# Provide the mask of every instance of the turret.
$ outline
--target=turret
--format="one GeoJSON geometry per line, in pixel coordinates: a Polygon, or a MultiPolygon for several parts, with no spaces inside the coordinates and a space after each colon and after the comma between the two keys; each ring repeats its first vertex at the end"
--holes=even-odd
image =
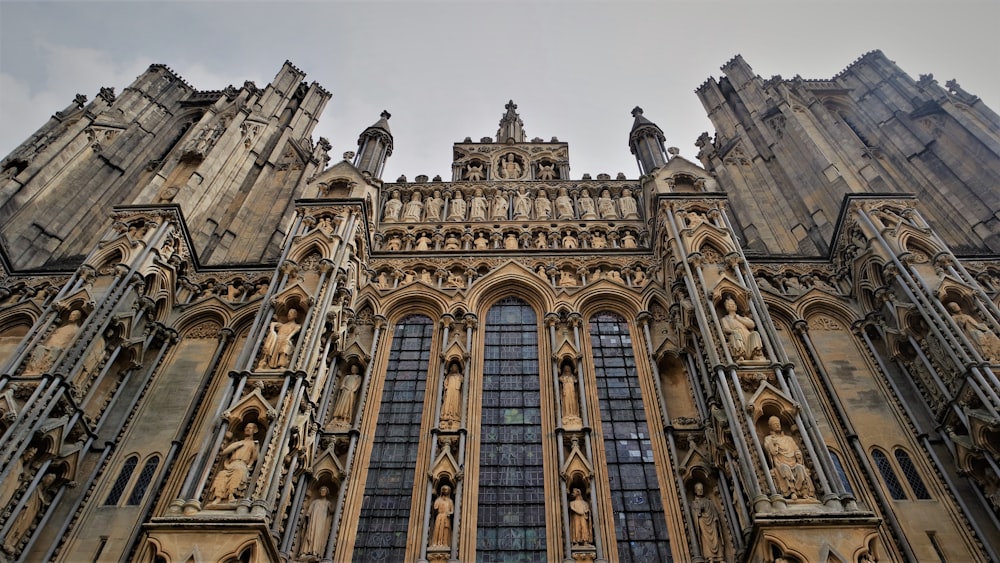
{"type": "Polygon", "coordinates": [[[374,178],[380,178],[386,161],[393,151],[393,138],[388,125],[388,120],[392,115],[387,111],[383,111],[380,115],[380,120],[363,131],[359,137],[358,144],[359,148],[353,164],[360,170],[369,172],[374,178]]]}
{"type": "Polygon", "coordinates": [[[516,111],[517,106],[511,99],[505,106],[506,111],[500,121],[496,139],[497,143],[521,143],[526,142],[526,137],[523,128],[523,122],[516,111]]]}
{"type": "Polygon", "coordinates": [[[632,114],[635,118],[629,137],[629,146],[632,153],[636,155],[641,174],[647,174],[666,163],[668,159],[664,144],[665,138],[663,131],[654,123],[643,117],[643,110],[637,106],[632,110],[632,114]]]}

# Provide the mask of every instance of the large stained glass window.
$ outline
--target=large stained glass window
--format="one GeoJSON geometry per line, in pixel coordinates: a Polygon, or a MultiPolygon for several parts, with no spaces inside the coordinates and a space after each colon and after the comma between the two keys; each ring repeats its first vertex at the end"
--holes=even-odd
{"type": "Polygon", "coordinates": [[[395,328],[388,361],[364,498],[360,515],[355,546],[355,561],[400,561],[404,560],[423,405],[426,379],[431,351],[431,341],[434,325],[429,318],[422,316],[411,316],[402,320],[395,328]]]}
{"type": "Polygon", "coordinates": [[[611,313],[599,313],[592,318],[589,325],[603,436],[619,557],[622,562],[672,561],[664,510],[660,497],[645,409],[640,390],[634,354],[628,324],[621,316],[611,313]]]}
{"type": "Polygon", "coordinates": [[[529,562],[546,560],[545,513],[541,435],[540,388],[536,314],[527,304],[517,298],[505,298],[491,308],[486,317],[481,424],[481,445],[478,502],[477,560],[481,562],[529,562]]]}

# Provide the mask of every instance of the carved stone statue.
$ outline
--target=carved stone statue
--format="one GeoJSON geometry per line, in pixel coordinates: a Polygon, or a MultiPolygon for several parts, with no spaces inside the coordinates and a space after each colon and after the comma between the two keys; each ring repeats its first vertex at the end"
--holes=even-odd
{"type": "Polygon", "coordinates": [[[965,332],[969,339],[978,350],[983,357],[989,360],[1000,360],[1000,340],[992,331],[988,325],[963,312],[958,304],[950,301],[947,305],[953,319],[959,327],[965,332]]]}
{"type": "Polygon", "coordinates": [[[461,420],[461,409],[463,377],[458,363],[454,362],[449,366],[449,371],[444,380],[444,386],[440,419],[440,424],[441,428],[450,430],[458,428],[461,420]]]}
{"type": "Polygon", "coordinates": [[[720,319],[723,330],[728,339],[730,351],[734,359],[740,361],[758,360],[763,359],[762,344],[759,333],[754,328],[756,323],[751,319],[738,314],[735,301],[727,296],[724,303],[727,314],[720,319]]]}
{"type": "Polygon", "coordinates": [[[574,249],[578,247],[578,242],[575,236],[571,232],[567,231],[562,238],[562,247],[568,249],[574,249]]]}
{"type": "Polygon", "coordinates": [[[548,238],[544,232],[539,232],[536,237],[535,244],[536,249],[543,249],[548,248],[548,238]]]}
{"type": "Polygon", "coordinates": [[[722,519],[718,509],[714,502],[704,496],[704,485],[697,481],[694,485],[694,493],[695,497],[690,504],[691,510],[695,520],[700,547],[705,561],[715,563],[724,561],[725,553],[722,519]]]}
{"type": "Polygon", "coordinates": [[[508,153],[500,163],[500,174],[502,179],[516,179],[521,177],[523,172],[522,166],[516,161],[512,153],[508,153]]]}
{"type": "Polygon", "coordinates": [[[570,427],[578,427],[582,422],[580,412],[579,398],[577,391],[577,376],[573,373],[571,365],[567,363],[563,365],[561,373],[559,377],[561,394],[560,394],[562,413],[563,425],[570,427]]]}
{"type": "Polygon", "coordinates": [[[333,505],[328,498],[329,488],[321,485],[318,492],[319,496],[310,502],[306,516],[306,523],[299,551],[300,555],[323,556],[332,523],[333,505]]]}
{"type": "Polygon", "coordinates": [[[51,501],[48,490],[56,479],[56,474],[46,472],[35,489],[27,492],[28,498],[24,505],[15,518],[8,532],[3,541],[3,547],[4,551],[16,557],[20,555],[19,544],[28,534],[38,515],[44,511],[51,501]]]}
{"type": "Polygon", "coordinates": [[[451,518],[454,511],[454,504],[451,498],[451,487],[443,484],[438,495],[433,504],[435,514],[433,528],[430,541],[430,547],[450,547],[452,536],[452,525],[451,518]]]}
{"type": "Polygon", "coordinates": [[[242,494],[251,471],[259,455],[259,447],[254,437],[257,431],[257,424],[250,422],[244,426],[244,438],[229,445],[221,452],[222,466],[218,471],[211,487],[209,504],[235,503],[237,494],[242,494]]]}
{"type": "Polygon", "coordinates": [[[262,356],[256,369],[279,369],[288,367],[294,348],[294,340],[302,327],[297,321],[298,310],[290,308],[287,313],[287,321],[283,323],[278,321],[271,322],[264,341],[262,356]]]}
{"type": "Polygon", "coordinates": [[[384,207],[383,220],[386,221],[398,221],[399,219],[402,208],[402,203],[400,200],[400,194],[398,190],[393,190],[384,207]]]}
{"type": "Polygon", "coordinates": [[[498,190],[494,195],[492,203],[491,219],[498,220],[506,220],[507,218],[509,203],[506,194],[498,190]]]}
{"type": "Polygon", "coordinates": [[[618,215],[612,198],[609,190],[606,189],[602,191],[597,203],[600,216],[601,219],[618,219],[618,215]]]}
{"type": "Polygon", "coordinates": [[[484,172],[481,164],[477,162],[470,162],[467,167],[464,179],[468,181],[481,181],[484,177],[484,172]]]}
{"type": "Polygon", "coordinates": [[[580,218],[586,220],[598,219],[594,200],[590,196],[588,191],[584,188],[578,200],[578,205],[580,209],[580,218]]]}
{"type": "Polygon", "coordinates": [[[577,280],[574,274],[571,271],[561,270],[558,285],[566,287],[573,287],[578,286],[577,280]]]}
{"type": "Polygon", "coordinates": [[[430,249],[430,245],[433,241],[425,234],[421,233],[418,237],[416,241],[416,245],[414,246],[414,250],[421,251],[425,251],[430,249]]]}
{"type": "Polygon", "coordinates": [[[359,365],[353,364],[349,367],[349,372],[342,377],[338,386],[338,392],[331,417],[334,425],[349,426],[353,421],[354,406],[357,392],[362,384],[362,378],[359,372],[359,365]]]}
{"type": "Polygon", "coordinates": [[[444,250],[461,250],[461,244],[459,238],[454,234],[450,234],[445,238],[444,250]]]}
{"type": "Polygon", "coordinates": [[[385,248],[386,251],[397,251],[401,250],[402,244],[401,239],[397,236],[391,236],[387,242],[385,248]]]}
{"type": "Polygon", "coordinates": [[[621,239],[621,248],[626,249],[633,249],[637,248],[637,240],[631,231],[625,231],[625,233],[621,239]]]}
{"type": "Polygon", "coordinates": [[[619,199],[619,205],[623,219],[639,219],[639,216],[637,208],[637,203],[630,190],[626,188],[622,190],[621,196],[619,199]]]}
{"type": "Polygon", "coordinates": [[[815,491],[808,471],[803,462],[803,456],[794,439],[783,432],[780,419],[776,416],[772,416],[767,420],[771,432],[764,438],[764,447],[768,454],[772,465],[771,474],[780,493],[785,497],[794,500],[801,498],[815,498],[815,491]]]}
{"type": "Polygon", "coordinates": [[[441,220],[441,215],[444,205],[444,201],[439,190],[435,190],[430,198],[428,198],[424,206],[425,216],[425,220],[428,222],[437,222],[441,220]]]}
{"type": "Polygon", "coordinates": [[[534,203],[535,215],[535,220],[548,220],[552,218],[552,208],[551,203],[544,189],[538,189],[534,203]]]}
{"type": "Polygon", "coordinates": [[[529,219],[531,211],[532,203],[529,195],[528,195],[522,186],[514,197],[514,219],[529,219]]]}
{"type": "Polygon", "coordinates": [[[537,180],[552,180],[556,178],[555,164],[548,164],[540,163],[538,173],[537,180]]]}
{"type": "Polygon", "coordinates": [[[421,193],[418,191],[414,191],[411,196],[411,200],[404,207],[402,219],[403,222],[418,222],[422,219],[423,203],[421,200],[421,193]]]}
{"type": "Polygon", "coordinates": [[[483,250],[488,249],[488,241],[482,233],[477,233],[477,237],[474,241],[474,248],[477,250],[483,250]]]}
{"type": "Polygon", "coordinates": [[[487,201],[483,193],[482,189],[476,189],[472,199],[469,220],[474,221],[482,221],[486,220],[487,208],[487,201]]]}
{"type": "Polygon", "coordinates": [[[573,201],[564,187],[558,190],[558,195],[556,199],[556,210],[558,219],[574,219],[573,201]]]}
{"type": "Polygon", "coordinates": [[[591,523],[589,503],[583,499],[581,490],[578,488],[574,488],[571,493],[572,499],[569,504],[570,516],[570,537],[573,545],[591,545],[593,541],[593,533],[591,523]]]}
{"type": "Polygon", "coordinates": [[[592,236],[591,243],[591,247],[595,249],[602,249],[607,247],[607,241],[604,235],[600,233],[597,233],[592,236]]]}
{"type": "Polygon", "coordinates": [[[453,195],[450,204],[447,219],[449,221],[461,221],[465,219],[467,205],[462,193],[460,190],[456,190],[453,195]]]}
{"type": "Polygon", "coordinates": [[[512,233],[508,233],[504,241],[504,249],[518,249],[518,239],[516,234],[512,233]]]}
{"type": "Polygon", "coordinates": [[[36,347],[26,367],[26,372],[33,373],[40,373],[52,367],[61,352],[70,346],[80,327],[80,322],[82,315],[81,310],[73,309],[69,314],[65,323],[54,329],[43,344],[36,347]]]}

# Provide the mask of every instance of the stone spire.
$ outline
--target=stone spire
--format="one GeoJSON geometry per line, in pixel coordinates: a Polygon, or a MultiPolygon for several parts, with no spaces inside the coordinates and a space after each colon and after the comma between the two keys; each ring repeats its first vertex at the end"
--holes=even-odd
{"type": "Polygon", "coordinates": [[[636,106],[631,113],[635,119],[629,137],[629,146],[632,153],[636,155],[641,174],[646,174],[663,165],[669,160],[664,146],[665,138],[663,131],[654,123],[644,117],[642,108],[636,106]]]}
{"type": "Polygon", "coordinates": [[[388,125],[388,119],[392,116],[389,112],[384,110],[380,115],[380,119],[374,124],[363,131],[359,137],[358,142],[359,148],[353,164],[360,170],[369,172],[374,178],[380,178],[386,161],[393,151],[393,138],[388,125]]]}
{"type": "Polygon", "coordinates": [[[523,123],[516,111],[517,106],[511,99],[505,106],[506,111],[500,121],[496,139],[497,143],[518,142],[526,142],[526,137],[523,128],[523,123]]]}

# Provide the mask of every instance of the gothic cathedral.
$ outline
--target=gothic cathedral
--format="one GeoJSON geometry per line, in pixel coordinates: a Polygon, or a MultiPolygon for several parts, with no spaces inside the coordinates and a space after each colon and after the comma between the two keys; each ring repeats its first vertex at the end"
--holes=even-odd
{"type": "Polygon", "coordinates": [[[1000,117],[955,82],[911,77],[875,50],[830,79],[760,78],[739,55],[696,90],[717,132],[700,136],[698,162],[684,159],[638,106],[627,144],[637,161],[637,174],[571,176],[568,143],[528,136],[513,100],[504,107],[496,136],[454,143],[451,177],[381,178],[394,146],[388,111],[360,134],[357,150],[331,162],[329,141],[311,135],[330,94],[287,62],[270,84],[198,91],[166,66],[153,65],[118,95],[104,87],[92,102],[79,95],[0,164],[0,561],[188,563],[311,562],[725,562],[776,563],[988,562],[1000,557],[1000,117]]]}

